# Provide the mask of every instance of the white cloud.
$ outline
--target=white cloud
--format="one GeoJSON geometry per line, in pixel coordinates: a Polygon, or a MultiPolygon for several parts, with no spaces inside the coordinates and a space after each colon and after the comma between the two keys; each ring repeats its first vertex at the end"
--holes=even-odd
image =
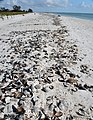
{"type": "Polygon", "coordinates": [[[28,7],[32,7],[33,9],[38,8],[38,9],[41,8],[41,9],[45,7],[45,8],[49,7],[53,8],[51,7],[59,8],[63,8],[69,6],[71,6],[69,2],[69,0],[3,0],[2,3],[1,5],[0,3],[0,6],[11,7],[14,5],[19,5],[24,9],[28,9],[28,7]]]}
{"type": "MultiPolygon", "coordinates": [[[[40,5],[52,6],[53,7],[54,6],[59,7],[63,6],[61,7],[65,7],[68,6],[69,2],[69,0],[44,0],[46,1],[40,0],[35,0],[37,1],[33,0],[3,0],[3,4],[11,5],[12,4],[13,5],[18,4],[22,4],[20,3],[27,5],[36,5],[40,4],[38,5],[42,4],[40,5]]],[[[2,0],[0,0],[0,1],[1,1],[2,0]]]]}
{"type": "Polygon", "coordinates": [[[17,4],[17,0],[3,0],[2,3],[2,5],[16,5],[17,4]]]}
{"type": "Polygon", "coordinates": [[[93,9],[93,4],[85,3],[87,2],[82,1],[81,3],[81,7],[86,8],[93,9]]]}
{"type": "Polygon", "coordinates": [[[33,5],[33,4],[32,0],[4,0],[0,3],[0,7],[4,7],[2,6],[8,7],[12,7],[14,5],[19,5],[23,7],[23,9],[26,5],[26,9],[28,5],[29,6],[33,5]]]}
{"type": "Polygon", "coordinates": [[[20,3],[29,4],[33,3],[29,0],[2,0],[2,4],[13,5],[22,4],[20,3]]]}
{"type": "Polygon", "coordinates": [[[61,7],[65,7],[69,5],[69,0],[46,0],[46,2],[45,2],[47,6],[52,6],[61,7]]]}
{"type": "Polygon", "coordinates": [[[69,1],[68,0],[64,0],[64,4],[66,7],[69,3],[69,1]]]}

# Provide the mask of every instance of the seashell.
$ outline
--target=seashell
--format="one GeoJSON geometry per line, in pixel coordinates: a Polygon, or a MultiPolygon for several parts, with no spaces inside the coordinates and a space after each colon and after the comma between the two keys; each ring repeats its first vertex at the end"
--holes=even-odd
{"type": "Polygon", "coordinates": [[[34,100],[32,97],[31,101],[33,104],[34,107],[35,105],[37,100],[34,100]]]}
{"type": "Polygon", "coordinates": [[[42,108],[40,108],[42,112],[42,115],[40,120],[50,120],[47,114],[46,114],[44,109],[42,108]]]}
{"type": "Polygon", "coordinates": [[[52,111],[53,111],[54,107],[53,103],[50,103],[48,107],[49,110],[52,111]]]}
{"type": "Polygon", "coordinates": [[[83,86],[81,85],[83,84],[76,84],[78,85],[74,85],[79,89],[81,90],[85,90],[87,89],[83,86]]]}
{"type": "Polygon", "coordinates": [[[67,82],[71,84],[78,84],[78,80],[77,80],[72,77],[71,77],[65,82],[67,82]]]}
{"type": "Polygon", "coordinates": [[[64,79],[64,77],[61,72],[62,71],[58,70],[54,73],[56,74],[60,76],[62,76],[60,77],[64,79]]]}
{"type": "Polygon", "coordinates": [[[75,87],[70,90],[73,92],[77,92],[78,89],[75,87]]]}
{"type": "Polygon", "coordinates": [[[13,105],[12,106],[13,112],[17,114],[24,114],[25,112],[24,108],[21,106],[17,108],[13,105]]]}
{"type": "Polygon", "coordinates": [[[5,100],[7,104],[10,103],[10,97],[6,97],[5,100]]]}
{"type": "Polygon", "coordinates": [[[48,87],[52,90],[54,87],[55,86],[51,85],[48,87]]]}
{"type": "Polygon", "coordinates": [[[50,78],[46,77],[48,78],[44,79],[45,84],[46,83],[50,83],[49,84],[52,82],[50,78]]]}
{"type": "Polygon", "coordinates": [[[17,108],[17,113],[20,114],[24,114],[25,112],[24,108],[21,106],[17,108]]]}
{"type": "Polygon", "coordinates": [[[3,103],[6,103],[5,98],[5,94],[2,94],[1,98],[0,99],[3,103]]]}
{"type": "Polygon", "coordinates": [[[84,88],[87,89],[91,88],[86,84],[84,84],[84,88]]]}
{"type": "Polygon", "coordinates": [[[49,104],[51,104],[53,101],[53,96],[49,96],[46,98],[46,102],[49,104]]]}
{"type": "Polygon", "coordinates": [[[72,73],[68,73],[70,77],[76,78],[75,77],[76,75],[72,73]]]}
{"type": "Polygon", "coordinates": [[[5,120],[4,117],[4,113],[0,113],[0,120],[5,120]]]}
{"type": "Polygon", "coordinates": [[[68,115],[70,116],[66,117],[66,120],[73,120],[73,116],[72,115],[68,115]]]}
{"type": "Polygon", "coordinates": [[[88,68],[88,66],[86,65],[81,65],[80,68],[81,69],[80,72],[88,74],[89,73],[88,68]]]}
{"type": "Polygon", "coordinates": [[[12,93],[16,92],[16,89],[14,88],[12,89],[11,90],[12,93]]]}
{"type": "MultiPolygon", "coordinates": [[[[39,110],[38,119],[39,120],[41,120],[42,116],[41,110],[40,112],[39,110]]],[[[43,118],[44,118],[44,117],[43,116],[43,118]]]]}
{"type": "Polygon", "coordinates": [[[61,100],[57,100],[57,103],[56,103],[59,109],[62,110],[63,106],[62,101],[61,100]]]}
{"type": "Polygon", "coordinates": [[[85,116],[85,111],[84,110],[80,108],[78,111],[77,113],[76,111],[77,114],[81,116],[85,116]]]}
{"type": "Polygon", "coordinates": [[[18,106],[24,105],[24,100],[23,99],[19,99],[18,104],[18,106]]]}
{"type": "Polygon", "coordinates": [[[28,81],[24,80],[22,82],[25,87],[28,86],[27,82],[28,81]]]}
{"type": "Polygon", "coordinates": [[[4,105],[0,103],[0,113],[3,112],[3,111],[5,107],[4,105]]]}
{"type": "Polygon", "coordinates": [[[2,92],[0,88],[0,100],[1,98],[3,93],[2,92]]]}
{"type": "Polygon", "coordinates": [[[36,90],[37,89],[40,89],[41,87],[39,84],[34,86],[36,90]]]}
{"type": "Polygon", "coordinates": [[[90,105],[90,110],[93,111],[93,104],[91,107],[90,105]]]}
{"type": "Polygon", "coordinates": [[[89,91],[92,92],[93,92],[93,86],[89,86],[89,91]]]}
{"type": "Polygon", "coordinates": [[[65,82],[63,83],[64,87],[68,87],[68,84],[65,82]]]}
{"type": "Polygon", "coordinates": [[[56,112],[54,116],[55,117],[60,117],[64,114],[61,112],[56,112]]]}
{"type": "Polygon", "coordinates": [[[15,98],[19,98],[22,97],[23,93],[21,92],[14,92],[11,94],[13,94],[15,98]]]}
{"type": "Polygon", "coordinates": [[[58,81],[60,82],[64,82],[66,81],[62,78],[58,78],[58,81]]]}
{"type": "Polygon", "coordinates": [[[47,92],[46,88],[44,86],[41,90],[44,92],[47,92]]]}
{"type": "Polygon", "coordinates": [[[12,104],[12,109],[14,113],[17,113],[17,108],[13,105],[12,104]]]}

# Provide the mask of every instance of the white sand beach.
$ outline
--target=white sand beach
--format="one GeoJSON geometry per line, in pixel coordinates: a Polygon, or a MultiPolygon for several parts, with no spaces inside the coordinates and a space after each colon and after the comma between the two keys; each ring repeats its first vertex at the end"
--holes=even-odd
{"type": "Polygon", "coordinates": [[[19,15],[8,17],[8,20],[5,16],[4,19],[0,18],[0,120],[92,120],[93,118],[93,61],[92,63],[93,57],[93,21],[87,20],[71,17],[60,16],[52,14],[46,13],[30,13],[32,14],[19,15]]]}

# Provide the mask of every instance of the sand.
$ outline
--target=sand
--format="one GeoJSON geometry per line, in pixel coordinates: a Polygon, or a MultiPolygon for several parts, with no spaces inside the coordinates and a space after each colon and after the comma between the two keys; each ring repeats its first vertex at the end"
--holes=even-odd
{"type": "Polygon", "coordinates": [[[60,16],[55,15],[46,13],[31,13],[33,14],[18,15],[2,19],[0,17],[0,120],[32,120],[76,120],[92,120],[93,118],[93,61],[92,63],[93,57],[93,33],[92,35],[93,29],[93,21],[86,20],[72,17],[68,17],[60,16]]]}

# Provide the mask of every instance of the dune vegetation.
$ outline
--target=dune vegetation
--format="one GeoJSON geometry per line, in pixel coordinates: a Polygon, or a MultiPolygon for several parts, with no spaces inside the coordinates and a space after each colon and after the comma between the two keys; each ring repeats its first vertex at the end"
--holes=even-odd
{"type": "Polygon", "coordinates": [[[17,15],[22,14],[26,14],[30,12],[31,14],[33,11],[33,10],[29,8],[28,10],[21,10],[21,6],[14,5],[12,10],[4,8],[5,7],[0,8],[0,15],[1,17],[4,16],[17,15]]]}

